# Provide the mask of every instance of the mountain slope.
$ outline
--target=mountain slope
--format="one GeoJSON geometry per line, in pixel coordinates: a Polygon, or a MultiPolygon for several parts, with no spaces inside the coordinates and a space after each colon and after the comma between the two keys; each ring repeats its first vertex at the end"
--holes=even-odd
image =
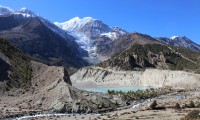
{"type": "Polygon", "coordinates": [[[10,14],[8,14],[0,16],[0,36],[6,38],[11,43],[17,46],[36,60],[41,61],[45,63],[57,65],[64,65],[67,67],[71,66],[72,67],[79,67],[84,66],[89,64],[86,61],[82,59],[82,55],[83,56],[88,54],[82,49],[79,46],[74,40],[74,38],[66,32],[62,30],[53,24],[52,24],[46,20],[35,14],[31,11],[24,8],[22,9],[17,11],[10,14]],[[54,31],[52,30],[54,27],[54,31]],[[63,36],[60,35],[62,34],[63,36]]]}
{"type": "Polygon", "coordinates": [[[111,56],[113,55],[121,52],[128,48],[135,43],[143,45],[146,44],[155,44],[155,43],[159,44],[159,41],[155,39],[148,35],[139,33],[130,33],[132,34],[128,34],[114,41],[109,41],[111,42],[107,43],[107,47],[102,47],[100,51],[99,50],[100,54],[101,54],[105,56],[111,56]]]}
{"type": "MultiPolygon", "coordinates": [[[[106,38],[102,39],[101,37],[96,39],[98,42],[102,42],[98,48],[97,46],[97,53],[100,53],[101,55],[108,56],[108,57],[116,54],[121,52],[125,50],[131,46],[135,43],[143,45],[148,44],[162,44],[166,45],[177,46],[187,48],[195,51],[199,51],[200,49],[200,45],[197,44],[192,41],[186,37],[177,37],[177,36],[169,38],[154,38],[148,35],[139,33],[132,33],[125,35],[114,41],[110,41],[105,39],[106,38]],[[103,46],[101,46],[101,44],[106,44],[103,46]]],[[[98,44],[97,45],[98,47],[98,44]]]]}
{"type": "Polygon", "coordinates": [[[31,81],[30,83],[31,77],[31,72],[30,61],[26,56],[25,54],[21,52],[18,48],[15,47],[10,45],[7,41],[1,38],[0,39],[0,77],[0,92],[2,92],[11,88],[16,87],[24,87],[22,88],[30,87],[31,81]]]}
{"type": "Polygon", "coordinates": [[[184,48],[157,44],[147,44],[143,45],[137,44],[133,44],[131,47],[120,53],[114,56],[110,59],[104,62],[99,64],[99,66],[104,67],[109,67],[118,69],[131,70],[144,70],[147,68],[170,69],[173,70],[180,70],[193,71],[198,72],[200,64],[199,63],[200,61],[199,56],[200,58],[200,53],[184,48]]]}
{"type": "Polygon", "coordinates": [[[101,95],[81,90],[78,89],[72,86],[69,75],[67,71],[64,67],[50,66],[40,63],[29,60],[24,53],[15,47],[9,44],[6,40],[0,39],[0,93],[1,97],[0,104],[0,108],[7,108],[5,109],[1,109],[0,119],[10,119],[6,117],[10,117],[13,119],[14,115],[24,114],[24,112],[32,114],[39,111],[46,113],[83,113],[100,112],[104,110],[114,110],[117,106],[109,100],[101,95]],[[8,110],[6,109],[14,109],[16,110],[8,110]],[[103,105],[102,108],[98,106],[103,105]]]}

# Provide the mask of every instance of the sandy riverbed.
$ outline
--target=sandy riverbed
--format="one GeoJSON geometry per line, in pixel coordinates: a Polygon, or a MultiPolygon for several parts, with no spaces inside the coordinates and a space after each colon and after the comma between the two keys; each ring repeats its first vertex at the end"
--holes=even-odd
{"type": "Polygon", "coordinates": [[[56,120],[100,120],[132,120],[136,119],[145,120],[179,120],[192,110],[195,109],[199,109],[200,111],[200,108],[189,108],[178,110],[171,108],[170,107],[171,106],[175,106],[176,103],[179,103],[182,107],[186,102],[188,105],[191,100],[196,104],[200,101],[199,96],[200,96],[200,92],[198,91],[188,91],[186,92],[177,92],[166,95],[165,95],[152,99],[152,101],[146,102],[145,102],[134,108],[125,109],[112,112],[105,113],[101,114],[75,115],[59,116],[44,117],[40,117],[21,119],[24,120],[47,120],[51,119],[56,120]],[[146,110],[152,102],[154,100],[156,100],[157,101],[159,106],[162,106],[169,107],[164,110],[146,110]],[[180,98],[176,96],[181,96],[181,100],[180,98]]]}

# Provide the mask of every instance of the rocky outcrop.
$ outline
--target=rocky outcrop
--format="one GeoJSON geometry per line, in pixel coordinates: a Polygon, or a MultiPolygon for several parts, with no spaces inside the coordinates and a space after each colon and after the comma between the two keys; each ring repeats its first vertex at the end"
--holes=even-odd
{"type": "Polygon", "coordinates": [[[200,74],[190,73],[191,72],[177,71],[166,70],[152,69],[146,69],[142,75],[140,79],[141,80],[143,85],[146,86],[163,87],[168,86],[184,88],[192,88],[199,87],[200,85],[200,74]]]}
{"type": "Polygon", "coordinates": [[[168,86],[186,88],[191,87],[195,87],[199,86],[200,82],[200,75],[188,72],[180,71],[165,70],[155,69],[146,69],[144,72],[140,71],[120,71],[108,69],[104,69],[99,67],[89,67],[87,68],[83,68],[78,71],[74,74],[71,77],[72,84],[78,87],[88,87],[105,86],[115,87],[128,86],[140,86],[148,87],[148,86],[157,88],[158,87],[163,87],[168,86]]]}
{"type": "Polygon", "coordinates": [[[40,100],[42,105],[39,107],[47,110],[45,111],[68,113],[81,113],[98,112],[99,108],[97,107],[103,103],[108,109],[112,104],[109,100],[105,98],[100,95],[97,95],[93,93],[88,93],[90,92],[80,90],[71,86],[71,82],[68,74],[66,70],[62,67],[57,67],[44,65],[40,63],[33,62],[32,67],[33,65],[33,71],[35,74],[32,81],[33,81],[34,88],[39,90],[35,90],[35,95],[32,96],[32,98],[38,98],[35,96],[41,96],[45,99],[33,99],[32,104],[36,103],[40,100]]]}
{"type": "Polygon", "coordinates": [[[139,80],[140,76],[141,76],[142,72],[138,72],[136,71],[132,72],[128,71],[117,71],[109,69],[105,69],[98,67],[90,67],[86,68],[83,68],[81,69],[71,76],[71,80],[73,85],[82,84],[82,85],[86,84],[93,85],[89,87],[101,86],[101,85],[104,86],[140,86],[141,84],[139,80]]]}
{"type": "Polygon", "coordinates": [[[0,77],[0,82],[2,82],[8,80],[9,80],[9,72],[11,69],[10,70],[11,66],[10,67],[11,64],[9,58],[6,56],[1,52],[0,53],[0,74],[1,72],[0,77]]]}
{"type": "MultiPolygon", "coordinates": [[[[85,91],[80,90],[72,86],[71,87],[71,82],[69,76],[67,72],[63,67],[49,66],[37,62],[31,61],[32,71],[33,69],[33,74],[32,81],[31,79],[32,84],[31,88],[25,91],[21,92],[20,93],[20,89],[15,89],[17,90],[7,92],[11,97],[7,96],[4,98],[9,98],[9,104],[6,104],[7,108],[11,108],[14,106],[20,108],[19,112],[28,110],[28,113],[32,111],[41,111],[47,113],[85,113],[98,112],[104,109],[110,110],[116,108],[115,104],[111,102],[111,101],[99,94],[92,93],[85,91]]],[[[0,102],[5,101],[3,96],[0,102]]]]}
{"type": "Polygon", "coordinates": [[[8,78],[10,67],[11,66],[2,59],[1,58],[0,56],[0,67],[1,65],[0,70],[0,74],[1,72],[0,77],[0,82],[5,81],[3,80],[7,80],[10,78],[8,78]]]}

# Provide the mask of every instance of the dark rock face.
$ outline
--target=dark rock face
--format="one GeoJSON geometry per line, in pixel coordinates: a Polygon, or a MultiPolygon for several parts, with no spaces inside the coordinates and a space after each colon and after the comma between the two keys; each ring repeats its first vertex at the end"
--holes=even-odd
{"type": "Polygon", "coordinates": [[[9,64],[4,61],[4,60],[0,58],[0,74],[1,72],[0,77],[0,82],[2,82],[6,80],[9,80],[9,76],[8,78],[9,73],[7,72],[9,72],[11,67],[10,66],[9,64]]]}
{"type": "Polygon", "coordinates": [[[64,78],[63,78],[66,83],[72,85],[69,74],[68,73],[66,69],[64,67],[64,78]]]}
{"type": "Polygon", "coordinates": [[[23,88],[30,87],[31,72],[30,61],[28,57],[22,52],[17,48],[9,44],[7,41],[0,38],[0,76],[0,91],[1,93],[4,89],[8,90],[11,88],[23,88]],[[3,90],[2,89],[3,87],[3,90]]]}
{"type": "Polygon", "coordinates": [[[92,38],[93,37],[94,37],[102,33],[105,33],[111,31],[111,28],[107,25],[102,22],[103,21],[96,20],[92,20],[86,24],[81,28],[78,30],[78,31],[83,33],[87,35],[92,38]]]}
{"type": "Polygon", "coordinates": [[[31,56],[36,60],[38,60],[48,64],[61,65],[76,67],[79,67],[87,65],[87,62],[86,62],[81,58],[82,54],[79,47],[75,41],[71,40],[72,37],[68,38],[70,39],[65,39],[60,36],[47,27],[38,17],[33,17],[25,18],[20,15],[5,15],[0,17],[0,36],[1,36],[7,39],[11,43],[18,46],[18,47],[31,56]]]}
{"type": "Polygon", "coordinates": [[[109,38],[104,36],[98,36],[94,38],[92,39],[94,39],[94,43],[97,47],[97,51],[96,52],[101,55],[106,56],[111,48],[112,42],[113,41],[109,38]]]}

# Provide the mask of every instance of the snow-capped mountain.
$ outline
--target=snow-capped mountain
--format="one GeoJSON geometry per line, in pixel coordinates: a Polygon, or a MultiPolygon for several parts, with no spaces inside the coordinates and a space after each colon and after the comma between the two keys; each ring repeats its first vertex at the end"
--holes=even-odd
{"type": "Polygon", "coordinates": [[[17,15],[21,15],[25,17],[35,17],[39,15],[37,15],[33,12],[30,10],[26,8],[22,8],[12,13],[13,14],[17,15]]]}
{"type": "Polygon", "coordinates": [[[78,17],[76,17],[72,19],[63,23],[61,23],[55,22],[56,25],[65,30],[69,31],[73,31],[80,32],[85,34],[89,37],[94,37],[103,33],[106,33],[111,31],[111,28],[107,25],[102,22],[102,21],[89,17],[85,17],[81,19],[78,17]]]}
{"type": "Polygon", "coordinates": [[[37,15],[33,12],[30,10],[26,8],[22,8],[18,10],[16,10],[16,11],[8,7],[0,5],[0,15],[7,15],[12,14],[17,15],[21,15],[25,17],[34,17],[39,16],[37,15]]]}
{"type": "Polygon", "coordinates": [[[128,34],[129,33],[119,27],[110,27],[101,21],[97,19],[95,19],[91,17],[86,17],[82,18],[76,17],[68,21],[61,23],[55,22],[54,24],[66,31],[76,38],[76,42],[84,49],[87,51],[88,51],[89,57],[92,59],[89,61],[99,61],[96,59],[98,59],[97,57],[100,56],[98,52],[99,47],[104,46],[105,46],[105,44],[98,40],[102,39],[106,39],[107,40],[106,42],[115,40],[122,36],[126,34],[128,34]],[[98,53],[98,56],[97,55],[98,53]]]}
{"type": "Polygon", "coordinates": [[[35,59],[49,64],[58,65],[65,65],[66,67],[70,66],[75,67],[80,67],[89,64],[82,58],[88,56],[88,53],[77,44],[74,37],[72,36],[66,31],[60,28],[46,19],[36,14],[30,10],[25,8],[21,8],[21,9],[15,11],[7,12],[0,16],[0,36],[7,39],[8,41],[17,46],[23,51],[28,54],[35,59]]]}
{"type": "Polygon", "coordinates": [[[200,51],[200,45],[199,45],[195,43],[191,40],[188,38],[184,36],[182,37],[175,37],[174,39],[170,39],[173,41],[170,41],[174,44],[172,45],[179,46],[191,49],[196,51],[200,51]]]}
{"type": "Polygon", "coordinates": [[[179,36],[173,36],[169,38],[159,37],[161,38],[155,38],[161,42],[161,43],[170,45],[183,47],[191,49],[191,50],[200,51],[200,45],[197,44],[188,38],[184,36],[183,37],[179,36]]]}
{"type": "Polygon", "coordinates": [[[6,13],[8,14],[12,14],[16,16],[18,16],[18,18],[22,17],[26,18],[35,17],[39,18],[45,25],[53,31],[58,34],[65,39],[71,40],[75,41],[74,40],[73,36],[69,35],[70,34],[66,31],[57,26],[53,23],[46,19],[41,16],[40,16],[32,11],[24,7],[25,8],[22,8],[18,10],[14,11],[14,10],[10,13],[6,13]],[[71,39],[68,39],[69,38],[71,39]]]}
{"type": "Polygon", "coordinates": [[[11,8],[3,6],[0,5],[0,15],[2,15],[11,14],[13,11],[11,8]]]}
{"type": "Polygon", "coordinates": [[[74,17],[76,18],[72,18],[71,20],[61,23],[55,22],[55,24],[65,30],[72,31],[78,31],[84,27],[87,23],[93,22],[97,19],[94,19],[90,17],[86,17],[82,19],[78,18],[80,17],[74,17]]]}
{"type": "Polygon", "coordinates": [[[25,17],[34,17],[39,16],[30,10],[26,8],[25,7],[15,11],[15,10],[12,9],[8,7],[0,5],[0,15],[5,15],[12,14],[17,15],[21,15],[25,17]]]}
{"type": "Polygon", "coordinates": [[[105,24],[101,21],[97,19],[95,19],[91,17],[85,17],[81,19],[79,17],[75,17],[68,21],[61,23],[55,22],[56,25],[61,28],[67,31],[73,31],[83,33],[87,35],[87,36],[91,38],[94,37],[98,36],[102,34],[103,35],[108,35],[105,33],[111,33],[107,36],[113,36],[111,35],[115,36],[111,38],[116,38],[116,36],[120,36],[118,34],[124,35],[122,34],[127,34],[127,32],[118,27],[114,27],[112,28],[105,24]]]}
{"type": "MultiPolygon", "coordinates": [[[[45,39],[49,40],[53,40],[56,44],[55,45],[60,46],[54,40],[60,39],[60,41],[64,40],[67,42],[67,46],[62,46],[62,48],[66,47],[68,50],[75,51],[72,56],[78,56],[78,60],[83,58],[87,60],[91,63],[97,63],[110,57],[109,51],[113,54],[118,50],[120,45],[122,48],[126,48],[132,45],[132,42],[145,43],[149,40],[160,44],[164,44],[183,47],[198,51],[200,51],[200,46],[189,39],[185,37],[175,36],[168,38],[152,38],[151,36],[139,34],[130,34],[124,30],[119,27],[113,26],[115,27],[110,27],[104,23],[100,20],[89,17],[82,18],[76,17],[68,21],[61,23],[57,22],[53,23],[30,10],[26,8],[22,8],[15,11],[7,7],[0,6],[0,24],[1,22],[0,31],[0,35],[4,36],[5,34],[11,38],[16,40],[20,39],[21,40],[41,38],[39,40],[45,39]],[[39,26],[40,25],[43,27],[39,28],[39,26]],[[34,31],[37,34],[33,34],[34,31]],[[7,31],[3,30],[7,29],[7,31]],[[114,44],[119,43],[116,45],[114,44]]],[[[26,45],[22,46],[28,50],[32,50],[30,48],[26,48],[26,45]]],[[[41,51],[41,55],[50,55],[47,53],[42,53],[41,51]]],[[[56,54],[64,53],[55,51],[56,54]]],[[[53,45],[49,43],[49,47],[53,47],[53,45]]],[[[32,54],[36,51],[31,51],[32,54]]],[[[40,50],[34,49],[38,52],[40,50]]]]}
{"type": "Polygon", "coordinates": [[[179,38],[179,36],[172,36],[168,39],[175,40],[177,38],[179,38]]]}

